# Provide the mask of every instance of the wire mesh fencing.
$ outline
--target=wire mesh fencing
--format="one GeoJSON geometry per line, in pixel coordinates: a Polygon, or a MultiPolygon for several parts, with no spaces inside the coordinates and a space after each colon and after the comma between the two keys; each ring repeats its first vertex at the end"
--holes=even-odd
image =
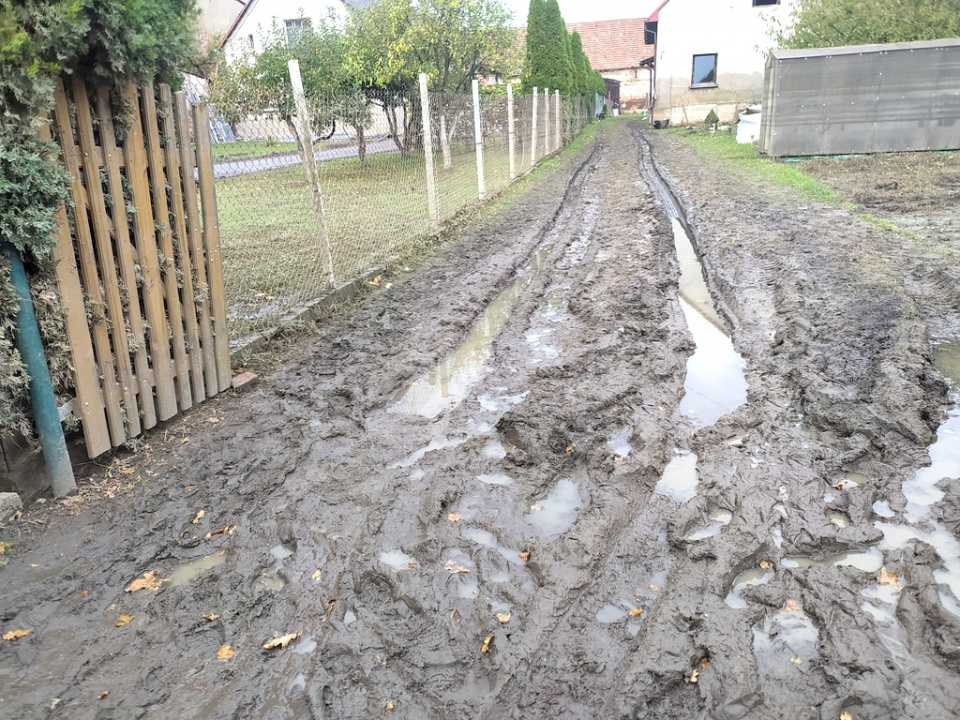
{"type": "Polygon", "coordinates": [[[277,327],[341,284],[356,279],[397,258],[467,208],[490,198],[576,137],[593,116],[587,99],[540,90],[535,94],[496,93],[477,89],[471,94],[371,91],[344,96],[299,97],[299,110],[289,117],[267,106],[230,125],[216,118],[211,122],[219,220],[229,328],[234,345],[251,334],[277,327]]]}

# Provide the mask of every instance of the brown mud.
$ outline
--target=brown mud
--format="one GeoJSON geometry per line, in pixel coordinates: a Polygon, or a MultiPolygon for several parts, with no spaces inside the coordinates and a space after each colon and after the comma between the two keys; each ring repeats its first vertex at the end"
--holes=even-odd
{"type": "MultiPolygon", "coordinates": [[[[166,452],[129,457],[134,488],[70,514],[48,502],[0,531],[10,546],[0,571],[0,630],[33,629],[25,638],[0,643],[0,718],[463,718],[832,719],[954,718],[960,715],[960,610],[957,567],[960,483],[916,481],[935,443],[950,457],[948,382],[951,339],[960,337],[960,265],[951,239],[899,232],[854,212],[815,203],[731,174],[722,161],[699,158],[677,139],[625,118],[604,124],[587,148],[564,155],[522,198],[463,234],[423,265],[324,325],[324,336],[246,395],[216,399],[167,431],[166,452]],[[713,300],[744,362],[747,402],[703,427],[681,410],[687,364],[695,348],[678,296],[679,272],[668,207],[652,178],[655,158],[702,259],[713,300]],[[665,491],[664,469],[690,473],[686,496],[665,491]],[[134,579],[154,570],[159,589],[123,592],[134,579]],[[262,649],[272,637],[302,632],[284,648],[262,649]]],[[[936,206],[956,224],[957,207],[936,206]]]]}

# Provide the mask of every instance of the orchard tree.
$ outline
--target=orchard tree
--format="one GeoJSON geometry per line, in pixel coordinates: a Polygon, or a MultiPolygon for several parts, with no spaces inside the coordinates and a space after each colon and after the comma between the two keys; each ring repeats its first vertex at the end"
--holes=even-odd
{"type": "Polygon", "coordinates": [[[960,36],[960,0],[800,0],[787,26],[774,28],[773,33],[780,47],[795,49],[926,40],[960,36]]]}
{"type": "Polygon", "coordinates": [[[521,76],[521,91],[530,92],[534,87],[541,88],[559,89],[563,93],[570,93],[575,72],[572,66],[568,35],[557,0],[531,0],[529,7],[524,64],[521,76]]]}
{"type": "Polygon", "coordinates": [[[508,51],[514,35],[508,26],[511,16],[509,10],[498,0],[376,0],[371,3],[357,6],[351,11],[347,27],[347,64],[354,76],[383,105],[394,140],[403,154],[419,141],[422,130],[419,125],[419,99],[416,93],[419,73],[427,73],[430,90],[458,95],[453,121],[448,122],[447,109],[442,102],[440,107],[441,141],[445,167],[450,165],[449,142],[464,111],[462,99],[469,91],[473,79],[482,74],[501,74],[508,61],[508,51]]]}

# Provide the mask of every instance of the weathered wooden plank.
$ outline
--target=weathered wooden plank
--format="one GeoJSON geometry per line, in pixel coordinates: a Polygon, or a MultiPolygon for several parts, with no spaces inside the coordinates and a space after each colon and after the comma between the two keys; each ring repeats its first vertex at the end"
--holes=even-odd
{"type": "MultiPolygon", "coordinates": [[[[52,253],[56,266],[56,274],[61,301],[65,315],[65,330],[70,346],[76,396],[74,410],[81,420],[88,457],[93,458],[111,449],[112,445],[106,417],[97,364],[84,309],[83,291],[80,280],[66,208],[61,205],[56,214],[58,229],[58,242],[52,253]]],[[[40,131],[41,140],[48,141],[52,138],[48,123],[42,123],[40,131]]]]}
{"type": "Polygon", "coordinates": [[[134,205],[137,209],[133,225],[135,243],[138,250],[143,279],[143,292],[155,385],[154,389],[157,403],[157,415],[160,421],[168,419],[177,413],[176,391],[173,380],[162,284],[158,259],[150,186],[147,174],[148,164],[137,89],[129,82],[123,87],[121,94],[130,114],[126,137],[123,143],[123,152],[126,164],[126,175],[131,187],[134,205]]]}
{"type": "Polygon", "coordinates": [[[186,351],[183,324],[167,195],[167,183],[164,173],[164,164],[160,141],[159,121],[155,99],[155,92],[152,82],[142,88],[144,125],[147,144],[147,155],[150,172],[153,203],[160,240],[160,248],[163,258],[162,274],[166,298],[166,309],[167,323],[171,330],[175,371],[180,410],[188,409],[193,406],[189,374],[189,365],[186,351]]]}
{"type": "Polygon", "coordinates": [[[180,156],[177,139],[176,124],[170,87],[161,83],[160,89],[165,161],[170,189],[170,203],[178,245],[181,275],[183,279],[181,291],[183,299],[182,310],[184,322],[186,346],[193,384],[193,392],[197,402],[202,401],[206,395],[203,378],[203,368],[193,282],[192,261],[189,238],[187,232],[183,191],[180,173],[180,156]]]}
{"type": "Polygon", "coordinates": [[[97,147],[94,132],[92,111],[85,83],[82,78],[76,77],[73,84],[75,105],[77,113],[77,130],[94,239],[106,303],[107,315],[110,321],[115,360],[118,368],[128,438],[140,435],[141,427],[135,385],[127,339],[125,316],[111,238],[112,223],[108,217],[99,166],[91,160],[97,147]]]}
{"type": "Polygon", "coordinates": [[[175,93],[175,105],[181,161],[185,203],[187,215],[189,244],[197,287],[198,304],[200,313],[199,321],[207,396],[212,397],[219,393],[219,388],[209,298],[210,294],[206,272],[206,255],[203,246],[198,199],[198,191],[193,171],[195,166],[194,155],[191,148],[189,126],[191,119],[186,94],[182,91],[175,93]]]}
{"type": "Polygon", "coordinates": [[[121,152],[117,146],[111,111],[110,97],[106,89],[99,89],[97,99],[98,113],[101,119],[100,131],[102,148],[105,154],[108,190],[113,199],[112,212],[116,251],[120,273],[119,280],[126,292],[127,300],[127,319],[133,343],[133,352],[139,400],[139,410],[145,429],[156,426],[157,418],[153,392],[153,371],[149,364],[146,348],[146,337],[140,300],[135,254],[135,249],[131,243],[121,170],[121,152]]]}
{"type": "MultiPolygon", "coordinates": [[[[66,95],[62,81],[58,80],[55,95],[55,116],[66,169],[72,177],[70,193],[74,204],[74,226],[80,274],[86,296],[95,308],[106,308],[104,301],[86,206],[86,191],[81,180],[81,171],[75,160],[76,154],[66,95]]],[[[105,317],[92,319],[91,326],[94,346],[97,358],[107,420],[113,445],[118,446],[126,440],[126,432],[121,401],[121,396],[105,317]]],[[[81,302],[80,309],[85,311],[85,305],[81,302]]]]}
{"type": "Polygon", "coordinates": [[[219,226],[210,134],[209,114],[206,103],[197,103],[193,109],[198,173],[203,215],[203,237],[206,254],[212,318],[214,330],[214,342],[219,390],[223,391],[229,388],[231,383],[231,372],[229,342],[226,320],[226,308],[220,245],[219,226]]]}

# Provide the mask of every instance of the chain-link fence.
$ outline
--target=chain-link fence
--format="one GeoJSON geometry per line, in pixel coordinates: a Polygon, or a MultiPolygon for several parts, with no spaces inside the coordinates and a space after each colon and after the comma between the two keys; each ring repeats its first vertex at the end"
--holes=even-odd
{"type": "Polygon", "coordinates": [[[356,278],[404,254],[411,243],[430,234],[466,208],[491,197],[574,138],[593,117],[593,104],[580,97],[566,98],[553,91],[519,95],[475,91],[473,95],[416,92],[365,92],[350,96],[303,98],[298,114],[287,118],[268,106],[229,126],[213,120],[214,163],[230,336],[235,341],[254,332],[275,327],[338,285],[356,278]]]}

